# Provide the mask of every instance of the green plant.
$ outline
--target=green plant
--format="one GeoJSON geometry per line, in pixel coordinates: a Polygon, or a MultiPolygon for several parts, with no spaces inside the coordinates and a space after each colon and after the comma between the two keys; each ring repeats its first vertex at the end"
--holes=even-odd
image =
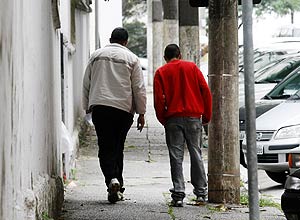
{"type": "Polygon", "coordinates": [[[42,212],[42,219],[45,220],[55,220],[49,216],[48,213],[44,212],[42,212]]]}
{"type": "Polygon", "coordinates": [[[260,198],[259,202],[259,206],[262,207],[274,207],[280,210],[281,210],[281,207],[279,203],[277,203],[270,199],[264,198],[260,198]]]}
{"type": "Polygon", "coordinates": [[[243,193],[240,197],[240,204],[243,205],[248,205],[249,203],[249,199],[248,195],[244,194],[243,193]]]}
{"type": "Polygon", "coordinates": [[[168,213],[170,216],[172,220],[175,220],[176,218],[173,212],[173,208],[169,203],[168,205],[169,209],[168,207],[168,213]]]}
{"type": "Polygon", "coordinates": [[[170,216],[172,220],[175,220],[176,219],[176,215],[175,217],[173,210],[174,212],[172,205],[171,207],[171,203],[168,198],[169,198],[170,194],[171,193],[163,193],[163,195],[165,199],[166,203],[168,206],[168,213],[170,216]]]}
{"type": "Polygon", "coordinates": [[[131,149],[135,149],[136,147],[137,146],[129,145],[131,146],[126,146],[126,148],[131,149]]]}
{"type": "MultiPolygon", "coordinates": [[[[281,210],[281,208],[280,204],[279,204],[275,202],[271,199],[269,198],[265,198],[265,196],[259,199],[259,206],[262,207],[274,207],[280,210],[281,210]]],[[[248,207],[249,203],[249,196],[246,194],[242,194],[240,197],[240,204],[243,205],[247,205],[248,207]]]]}
{"type": "Polygon", "coordinates": [[[77,178],[76,179],[77,169],[73,168],[71,170],[71,179],[76,180],[77,178]]]}

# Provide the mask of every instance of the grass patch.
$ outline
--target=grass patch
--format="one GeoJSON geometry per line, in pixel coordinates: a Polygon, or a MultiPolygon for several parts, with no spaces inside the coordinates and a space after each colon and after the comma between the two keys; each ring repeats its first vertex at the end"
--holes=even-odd
{"type": "MultiPolygon", "coordinates": [[[[281,208],[280,204],[273,201],[272,199],[268,198],[261,197],[259,200],[259,207],[274,207],[280,210],[281,210],[281,208]]],[[[242,194],[240,197],[240,203],[241,205],[245,205],[248,206],[249,204],[249,196],[246,194],[242,194]]]]}
{"type": "Polygon", "coordinates": [[[259,201],[259,206],[262,207],[274,207],[280,210],[281,210],[281,205],[278,203],[277,203],[270,199],[265,198],[261,198],[259,201]]]}
{"type": "Polygon", "coordinates": [[[240,187],[244,187],[245,185],[243,181],[241,179],[240,183],[240,187]]]}
{"type": "Polygon", "coordinates": [[[42,220],[55,220],[53,218],[49,217],[48,213],[44,212],[42,212],[42,220]]]}
{"type": "Polygon", "coordinates": [[[173,207],[171,206],[171,202],[169,201],[170,193],[163,193],[163,195],[165,199],[166,203],[168,207],[168,212],[167,212],[169,215],[171,219],[171,220],[175,220],[176,218],[175,214],[174,213],[173,207]]]}
{"type": "Polygon", "coordinates": [[[73,168],[71,170],[71,179],[73,180],[77,180],[76,176],[77,174],[77,169],[73,168]]]}
{"type": "Polygon", "coordinates": [[[219,212],[224,212],[228,211],[228,208],[223,204],[219,204],[221,205],[212,206],[208,206],[208,208],[210,211],[219,212]]]}
{"type": "Polygon", "coordinates": [[[173,208],[174,207],[170,206],[170,204],[168,205],[169,209],[168,207],[168,213],[170,216],[172,220],[175,220],[176,218],[173,212],[173,208]]]}
{"type": "Polygon", "coordinates": [[[136,149],[136,146],[130,145],[131,146],[126,146],[126,148],[131,149],[136,149]]]}

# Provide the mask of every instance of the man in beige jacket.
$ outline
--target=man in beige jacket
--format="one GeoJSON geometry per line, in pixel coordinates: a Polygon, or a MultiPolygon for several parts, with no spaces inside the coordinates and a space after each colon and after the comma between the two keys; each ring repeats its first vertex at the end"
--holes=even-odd
{"type": "Polygon", "coordinates": [[[142,131],[145,122],[144,117],[146,109],[146,93],[141,66],[138,57],[126,48],[128,40],[128,32],[123,28],[117,28],[112,31],[109,45],[95,51],[88,63],[83,81],[83,107],[87,113],[92,112],[92,120],[95,127],[98,139],[99,150],[98,155],[101,169],[104,175],[106,184],[108,188],[108,199],[112,204],[123,199],[123,194],[124,189],[123,184],[123,153],[125,140],[128,132],[133,122],[133,117],[135,113],[139,114],[137,125],[138,130],[142,131]]]}

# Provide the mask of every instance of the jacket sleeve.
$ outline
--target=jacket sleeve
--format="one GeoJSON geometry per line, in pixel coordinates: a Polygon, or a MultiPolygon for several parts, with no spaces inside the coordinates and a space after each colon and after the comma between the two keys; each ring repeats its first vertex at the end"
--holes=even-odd
{"type": "Polygon", "coordinates": [[[86,68],[85,73],[83,80],[82,97],[82,106],[84,110],[88,110],[89,108],[89,98],[90,88],[91,72],[91,65],[90,62],[86,68]]]}
{"type": "Polygon", "coordinates": [[[135,110],[137,114],[145,114],[146,110],[146,90],[144,82],[143,74],[141,66],[138,59],[137,60],[133,67],[133,71],[131,77],[132,85],[133,99],[135,110]]]}
{"type": "Polygon", "coordinates": [[[163,125],[166,123],[166,119],[164,116],[166,108],[164,92],[163,93],[163,88],[162,81],[159,75],[159,70],[157,70],[154,77],[153,87],[154,105],[156,116],[159,122],[163,125]]]}
{"type": "Polygon", "coordinates": [[[210,89],[202,73],[199,69],[200,68],[196,67],[198,72],[200,86],[200,90],[203,101],[204,107],[204,112],[202,116],[202,123],[205,124],[209,123],[210,119],[211,121],[212,113],[212,97],[210,89]]]}

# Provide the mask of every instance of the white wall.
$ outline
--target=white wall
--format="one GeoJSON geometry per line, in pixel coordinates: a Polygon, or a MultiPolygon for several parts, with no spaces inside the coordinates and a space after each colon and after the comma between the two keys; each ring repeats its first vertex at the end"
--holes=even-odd
{"type": "MultiPolygon", "coordinates": [[[[63,195],[63,186],[60,178],[62,174],[62,154],[65,149],[62,145],[62,131],[61,124],[62,118],[61,107],[61,73],[60,30],[54,30],[52,15],[52,1],[29,0],[25,1],[12,0],[8,1],[0,0],[0,5],[5,6],[0,8],[0,101],[1,105],[0,112],[0,194],[0,220],[30,220],[41,219],[42,212],[52,215],[52,208],[59,199],[62,203],[62,197],[56,197],[57,194],[63,195]]],[[[67,118],[66,123],[71,140],[69,156],[74,156],[78,140],[78,131],[77,120],[80,115],[81,103],[81,81],[88,54],[88,13],[76,13],[77,31],[83,32],[78,37],[77,45],[66,45],[66,63],[67,71],[66,94],[68,95],[66,104],[67,118]]],[[[70,10],[69,5],[63,5],[66,1],[60,1],[62,4],[60,9],[62,30],[66,36],[70,36],[70,10]]],[[[71,159],[68,168],[73,168],[71,159]]]]}
{"type": "Polygon", "coordinates": [[[1,142],[0,161],[2,174],[0,178],[1,186],[1,203],[0,219],[35,219],[36,213],[46,209],[52,198],[51,192],[55,187],[55,181],[51,181],[51,176],[59,175],[59,146],[60,140],[58,123],[60,119],[59,102],[54,101],[61,98],[57,90],[59,83],[57,75],[59,68],[59,57],[56,52],[59,44],[57,32],[53,29],[51,13],[51,3],[47,1],[29,0],[25,3],[21,1],[7,1],[0,10],[1,18],[1,33],[0,42],[2,46],[1,58],[1,94],[0,101],[2,108],[0,108],[1,122],[1,129],[0,138],[1,142]]]}

